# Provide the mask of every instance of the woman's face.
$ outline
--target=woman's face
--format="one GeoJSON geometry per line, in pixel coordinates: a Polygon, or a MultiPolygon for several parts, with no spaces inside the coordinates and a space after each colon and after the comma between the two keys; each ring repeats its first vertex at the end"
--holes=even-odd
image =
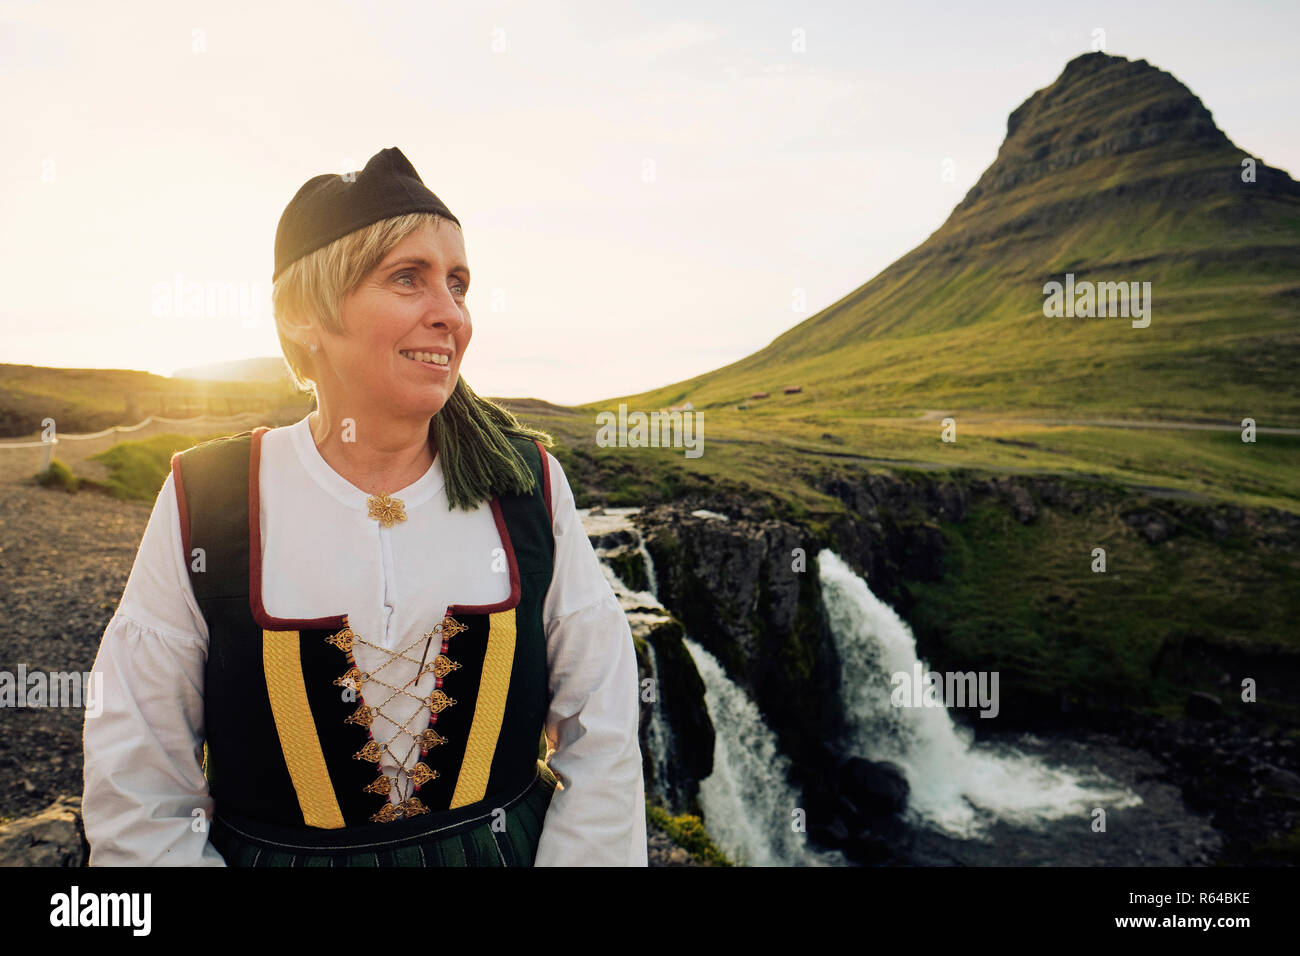
{"type": "Polygon", "coordinates": [[[331,388],[336,417],[348,417],[350,408],[367,409],[371,415],[426,420],[440,411],[457,384],[460,363],[473,332],[466,297],[470,278],[461,230],[445,219],[436,226],[427,224],[401,241],[341,304],[342,336],[321,330],[321,356],[316,363],[331,388]],[[411,352],[446,355],[446,365],[430,362],[431,354],[408,359],[411,352]]]}

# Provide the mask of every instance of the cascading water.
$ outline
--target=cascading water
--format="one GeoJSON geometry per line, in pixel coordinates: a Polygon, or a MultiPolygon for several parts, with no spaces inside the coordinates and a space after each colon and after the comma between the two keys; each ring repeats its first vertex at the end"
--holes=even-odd
{"type": "Polygon", "coordinates": [[[973,743],[974,732],[953,722],[945,707],[894,706],[892,675],[913,674],[917,659],[914,635],[894,611],[872,593],[867,584],[834,551],[822,550],[818,556],[823,599],[842,665],[842,685],[850,751],[867,759],[893,762],[903,770],[910,787],[908,814],[913,823],[924,823],[965,839],[977,838],[995,819],[1026,826],[1085,813],[1095,806],[1126,807],[1142,803],[1141,798],[1100,775],[1050,767],[1009,747],[993,747],[973,743]]]}
{"type": "Polygon", "coordinates": [[[809,849],[805,833],[794,830],[795,811],[802,802],[787,780],[789,761],[778,749],[775,734],[766,726],[756,705],[728,678],[720,664],[708,651],[690,639],[683,640],[704,683],[706,707],[715,730],[713,773],[700,783],[700,799],[710,837],[732,858],[749,866],[846,865],[839,852],[823,853],[809,849]]]}
{"type": "MultiPolygon", "coordinates": [[[[671,786],[667,772],[669,758],[673,745],[671,727],[663,717],[656,697],[647,730],[647,742],[655,772],[657,793],[666,794],[670,792],[671,786]]],[[[653,678],[656,686],[660,686],[658,660],[652,643],[647,643],[653,678]]]]}
{"type": "MultiPolygon", "coordinates": [[[[779,752],[775,735],[763,722],[757,707],[727,676],[714,657],[693,641],[685,641],[705,685],[705,703],[715,730],[713,773],[700,783],[700,798],[710,835],[729,856],[752,865],[846,865],[842,853],[821,853],[808,849],[805,834],[794,829],[792,812],[801,804],[797,793],[787,782],[788,759],[779,752]]],[[[653,563],[639,530],[627,519],[637,508],[612,508],[594,516],[585,510],[579,512],[589,537],[597,539],[628,532],[645,563],[650,591],[630,591],[605,559],[601,566],[635,628],[638,618],[668,615],[657,597],[657,581],[653,563]]],[[[661,794],[669,788],[665,773],[672,747],[671,731],[656,702],[647,736],[661,794]]],[[[658,678],[657,662],[650,644],[651,660],[658,678]]]]}
{"type": "MultiPolygon", "coordinates": [[[[595,542],[607,541],[605,547],[598,544],[593,548],[600,561],[601,569],[620,603],[635,635],[643,636],[660,622],[670,616],[656,596],[657,583],[652,562],[640,532],[628,518],[640,509],[632,507],[606,509],[593,515],[589,509],[579,509],[578,513],[589,539],[595,542]],[[612,543],[629,538],[634,542],[635,549],[643,556],[650,591],[634,591],[627,587],[611,566],[610,556],[623,551],[623,543],[612,543]]],[[[675,791],[668,770],[674,745],[671,726],[664,718],[656,696],[646,734],[646,744],[655,773],[655,789],[659,794],[671,796],[675,791]]],[[[661,686],[658,660],[652,641],[646,641],[652,677],[657,688],[661,686]]]]}

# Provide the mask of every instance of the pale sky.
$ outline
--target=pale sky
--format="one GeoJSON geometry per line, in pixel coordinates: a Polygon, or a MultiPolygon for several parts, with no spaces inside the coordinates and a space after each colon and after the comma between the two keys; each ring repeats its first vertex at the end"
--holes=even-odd
{"type": "Polygon", "coordinates": [[[1107,53],[1145,59],[1189,85],[1233,142],[1263,161],[1300,177],[1298,3],[936,3],[680,2],[221,2],[82,3],[0,0],[0,113],[7,147],[0,152],[0,362],[72,367],[175,368],[279,353],[269,304],[274,232],[284,205],[311,175],[359,169],[378,150],[397,145],[463,223],[473,282],[468,301],[476,330],[460,371],[479,394],[572,402],[600,400],[676,381],[740,359],[856,288],[936,230],[998,152],[1009,112],[1092,46],[1100,28],[1107,53]],[[233,283],[247,298],[198,316],[168,314],[171,298],[155,294],[179,278],[206,286],[233,283]]]}

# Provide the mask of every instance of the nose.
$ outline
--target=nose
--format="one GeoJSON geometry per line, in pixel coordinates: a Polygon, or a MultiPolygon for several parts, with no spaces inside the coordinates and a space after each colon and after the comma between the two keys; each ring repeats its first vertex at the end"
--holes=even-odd
{"type": "Polygon", "coordinates": [[[450,289],[445,288],[440,291],[435,291],[428,297],[424,321],[427,326],[433,328],[443,328],[454,334],[466,324],[466,317],[461,306],[450,289]]]}

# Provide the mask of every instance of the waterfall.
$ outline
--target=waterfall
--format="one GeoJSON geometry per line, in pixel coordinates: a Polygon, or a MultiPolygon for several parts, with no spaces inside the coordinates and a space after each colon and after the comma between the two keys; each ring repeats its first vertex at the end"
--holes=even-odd
{"type": "MultiPolygon", "coordinates": [[[[847,865],[840,852],[821,853],[808,848],[805,834],[792,829],[793,811],[801,804],[799,796],[787,781],[788,759],[780,753],[774,733],[766,726],[756,705],[729,679],[716,659],[699,645],[687,638],[684,642],[705,685],[705,704],[714,728],[714,770],[708,778],[700,782],[700,800],[706,817],[705,828],[718,846],[734,860],[752,865],[847,865]]],[[[654,564],[638,529],[627,519],[637,508],[610,508],[600,515],[590,515],[586,508],[578,511],[589,536],[599,537],[614,532],[629,532],[646,566],[649,592],[632,592],[611,568],[602,549],[596,549],[605,574],[628,615],[634,632],[667,612],[658,599],[654,564]]],[[[669,791],[666,769],[673,744],[671,731],[656,700],[647,736],[661,794],[669,791]]],[[[657,682],[658,664],[652,643],[647,641],[657,682]]]]}
{"type": "MultiPolygon", "coordinates": [[[[655,772],[657,790],[659,794],[670,794],[672,790],[667,771],[669,758],[673,745],[671,728],[663,718],[656,695],[647,732],[647,742],[655,772]]],[[[661,687],[657,657],[653,644],[647,640],[646,645],[648,649],[652,672],[656,687],[661,687]]]]}
{"type": "MultiPolygon", "coordinates": [[[[640,510],[634,507],[606,508],[602,514],[591,515],[589,509],[581,509],[577,512],[590,539],[622,534],[630,535],[645,564],[650,591],[634,591],[628,588],[609,563],[609,556],[622,550],[622,545],[595,548],[602,571],[623,608],[634,636],[645,637],[653,627],[670,616],[656,596],[657,584],[653,564],[641,534],[628,517],[640,510]]],[[[671,800],[677,790],[669,776],[669,764],[674,745],[672,729],[663,716],[657,693],[646,735],[646,741],[654,769],[657,792],[671,800]]],[[[657,688],[662,688],[657,657],[653,642],[646,640],[652,676],[657,688]]]]}
{"type": "Polygon", "coordinates": [[[788,759],[779,752],[775,735],[765,724],[756,705],[728,678],[720,664],[707,650],[688,638],[684,641],[706,687],[705,703],[715,730],[714,765],[711,775],[700,783],[700,801],[704,811],[706,828],[716,844],[737,862],[752,866],[846,865],[839,852],[820,853],[807,847],[806,834],[793,830],[793,811],[802,804],[798,794],[787,781],[788,759]]]}
{"type": "Polygon", "coordinates": [[[867,759],[892,761],[902,769],[910,786],[908,818],[963,838],[979,838],[987,825],[997,820],[1031,826],[1068,816],[1085,816],[1094,806],[1121,807],[1141,803],[1141,798],[1099,774],[1051,767],[1010,747],[976,744],[971,729],[954,724],[945,707],[893,706],[892,674],[912,674],[918,662],[912,631],[837,554],[827,549],[818,554],[823,600],[842,664],[842,684],[850,751],[867,759]]]}

